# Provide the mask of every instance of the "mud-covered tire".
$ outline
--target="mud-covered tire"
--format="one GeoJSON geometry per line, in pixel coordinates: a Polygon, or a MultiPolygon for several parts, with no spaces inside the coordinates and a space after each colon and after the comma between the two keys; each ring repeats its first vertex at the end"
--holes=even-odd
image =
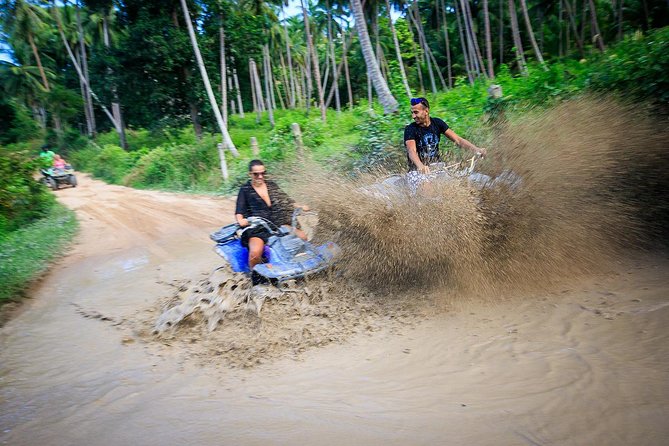
{"type": "Polygon", "coordinates": [[[58,184],[56,180],[52,178],[47,178],[46,180],[46,184],[49,188],[53,190],[57,190],[58,188],[58,184]]]}
{"type": "Polygon", "coordinates": [[[76,187],[77,185],[77,181],[75,176],[73,175],[69,175],[68,178],[68,182],[72,187],[76,187]]]}

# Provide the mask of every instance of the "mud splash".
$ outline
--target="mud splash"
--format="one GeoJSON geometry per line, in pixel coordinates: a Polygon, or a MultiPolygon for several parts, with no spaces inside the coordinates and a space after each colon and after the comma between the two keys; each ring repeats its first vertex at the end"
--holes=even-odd
{"type": "Polygon", "coordinates": [[[403,289],[451,287],[476,294],[495,294],[504,290],[546,285],[570,276],[601,271],[625,249],[649,245],[650,240],[658,240],[666,229],[669,187],[665,166],[669,165],[667,125],[652,118],[637,105],[628,105],[614,100],[590,97],[564,103],[547,111],[528,113],[520,121],[506,123],[489,142],[489,156],[481,166],[482,171],[494,177],[511,170],[523,180],[515,188],[505,185],[479,190],[464,180],[439,186],[434,192],[436,199],[420,200],[391,197],[391,204],[360,192],[360,186],[371,178],[352,181],[326,174],[307,175],[299,190],[318,206],[322,216],[321,237],[335,239],[344,249],[346,261],[339,265],[340,272],[370,289],[403,289]]]}
{"type": "Polygon", "coordinates": [[[184,356],[203,364],[214,363],[236,368],[248,368],[283,357],[296,358],[308,349],[343,342],[355,333],[372,333],[383,329],[390,330],[409,326],[425,318],[425,299],[417,296],[404,302],[389,301],[383,296],[366,291],[334,277],[319,277],[300,284],[291,284],[261,298],[262,312],[258,313],[259,301],[250,299],[250,283],[244,275],[220,267],[210,277],[193,282],[185,282],[177,284],[173,295],[165,299],[144,314],[143,318],[134,324],[134,332],[141,340],[171,348],[177,347],[184,356]]]}
{"type": "Polygon", "coordinates": [[[344,340],[354,333],[371,332],[400,321],[404,325],[441,310],[455,301],[478,297],[497,298],[512,291],[547,288],[563,279],[607,270],[629,247],[636,248],[660,237],[667,211],[667,177],[661,166],[669,165],[666,147],[668,131],[636,108],[606,99],[587,98],[558,105],[553,109],[528,115],[499,129],[489,146],[490,157],[481,165],[481,171],[493,177],[513,171],[522,181],[480,189],[465,179],[435,184],[429,198],[397,196],[381,200],[362,191],[361,187],[379,179],[380,173],[353,180],[326,173],[312,166],[296,176],[293,186],[297,198],[313,205],[320,212],[316,239],[336,241],[343,250],[342,259],[329,274],[292,287],[278,299],[266,298],[264,312],[246,311],[250,306],[248,281],[223,269],[204,280],[182,286],[174,295],[163,300],[143,323],[142,337],[169,345],[176,343],[204,361],[223,356],[230,365],[246,367],[287,354],[296,355],[311,347],[344,340]],[[619,136],[625,127],[625,140],[619,136]]]}

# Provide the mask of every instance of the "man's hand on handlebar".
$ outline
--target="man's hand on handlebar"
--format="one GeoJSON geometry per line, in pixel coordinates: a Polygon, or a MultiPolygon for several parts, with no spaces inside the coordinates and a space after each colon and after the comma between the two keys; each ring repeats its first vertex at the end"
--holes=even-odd
{"type": "Polygon", "coordinates": [[[480,157],[483,158],[487,155],[487,149],[485,148],[478,148],[478,149],[475,154],[480,157]]]}
{"type": "Polygon", "coordinates": [[[418,166],[418,171],[422,174],[428,174],[430,173],[430,169],[428,165],[424,164],[420,166],[418,166]]]}

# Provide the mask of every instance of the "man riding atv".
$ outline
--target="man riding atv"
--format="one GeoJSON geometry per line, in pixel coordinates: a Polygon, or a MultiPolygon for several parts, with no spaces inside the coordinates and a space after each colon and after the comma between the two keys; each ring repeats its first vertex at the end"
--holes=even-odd
{"type": "MultiPolygon", "coordinates": [[[[263,162],[256,159],[249,162],[249,181],[241,187],[237,198],[235,216],[238,225],[242,228],[246,228],[250,226],[249,218],[258,216],[276,226],[290,226],[292,210],[299,207],[308,212],[308,207],[298,205],[275,183],[266,179],[267,171],[263,162]]],[[[241,245],[249,249],[249,256],[248,260],[253,285],[266,284],[268,280],[253,270],[256,265],[263,262],[264,249],[271,235],[267,228],[261,225],[245,229],[241,236],[241,245]]],[[[302,230],[295,228],[294,233],[303,240],[307,239],[306,235],[302,230]]]]}
{"type": "Polygon", "coordinates": [[[477,155],[486,156],[486,149],[478,147],[467,140],[459,136],[441,119],[431,117],[429,102],[424,98],[411,98],[411,112],[414,122],[405,127],[404,138],[405,146],[407,150],[408,171],[406,179],[412,195],[424,189],[429,180],[430,169],[429,165],[441,161],[439,145],[442,133],[459,147],[467,149],[477,155]]]}

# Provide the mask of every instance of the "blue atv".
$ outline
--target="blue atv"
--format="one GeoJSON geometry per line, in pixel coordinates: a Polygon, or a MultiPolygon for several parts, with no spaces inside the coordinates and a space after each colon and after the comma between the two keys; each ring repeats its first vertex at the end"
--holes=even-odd
{"type": "MultiPolygon", "coordinates": [[[[264,257],[267,263],[262,263],[255,266],[253,271],[278,285],[288,280],[301,278],[321,271],[331,266],[335,259],[340,254],[340,249],[334,242],[327,242],[319,246],[315,246],[295,235],[290,229],[283,227],[279,228],[268,220],[258,217],[248,217],[249,226],[242,228],[236,223],[225,226],[209,236],[216,243],[215,251],[228,262],[234,272],[251,273],[248,262],[249,250],[241,244],[241,236],[244,231],[257,227],[264,227],[271,235],[264,249],[264,257]]],[[[297,217],[302,210],[298,209],[293,215],[293,229],[297,224],[297,217]]]]}

